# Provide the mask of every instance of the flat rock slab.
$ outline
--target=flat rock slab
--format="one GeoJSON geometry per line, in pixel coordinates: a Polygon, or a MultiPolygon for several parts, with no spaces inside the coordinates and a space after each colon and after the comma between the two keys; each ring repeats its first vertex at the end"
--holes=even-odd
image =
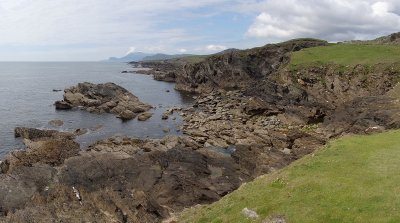
{"type": "Polygon", "coordinates": [[[147,111],[152,108],[152,106],[142,102],[134,95],[124,88],[113,83],[95,84],[84,82],[85,83],[80,83],[76,86],[71,87],[64,90],[64,100],[55,102],[56,109],[62,110],[66,110],[78,107],[90,112],[97,113],[111,113],[116,115],[123,120],[130,120],[134,118],[139,114],[147,111]]]}

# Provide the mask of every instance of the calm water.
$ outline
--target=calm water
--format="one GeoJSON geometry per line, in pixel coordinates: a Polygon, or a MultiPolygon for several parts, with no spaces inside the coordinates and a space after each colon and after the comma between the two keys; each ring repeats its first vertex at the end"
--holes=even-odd
{"type": "Polygon", "coordinates": [[[178,115],[176,120],[161,120],[161,115],[167,108],[186,105],[192,102],[190,97],[174,90],[174,84],[155,81],[149,76],[137,74],[121,74],[122,70],[134,70],[126,64],[120,63],[94,63],[87,62],[77,63],[73,62],[51,63],[16,63],[0,62],[0,157],[5,155],[9,150],[20,147],[22,143],[20,139],[14,139],[13,131],[15,127],[23,127],[46,128],[69,131],[79,128],[94,129],[88,133],[76,139],[84,147],[97,140],[115,135],[124,135],[140,137],[160,138],[165,135],[162,129],[167,128],[171,129],[171,133],[176,133],[181,121],[178,115]],[[83,111],[56,111],[52,103],[63,98],[63,92],[53,92],[53,89],[62,89],[85,81],[95,83],[113,82],[124,87],[138,97],[141,101],[151,104],[157,108],[150,111],[155,114],[151,119],[145,122],[140,122],[135,120],[123,123],[113,115],[101,115],[93,114],[83,111]],[[49,127],[48,122],[56,119],[63,120],[65,124],[59,128],[49,127]],[[104,126],[99,130],[93,130],[99,125],[104,126]]]}

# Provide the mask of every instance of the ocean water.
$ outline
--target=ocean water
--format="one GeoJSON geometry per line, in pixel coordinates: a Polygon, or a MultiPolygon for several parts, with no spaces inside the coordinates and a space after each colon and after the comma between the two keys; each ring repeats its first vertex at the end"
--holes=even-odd
{"type": "Polygon", "coordinates": [[[143,138],[161,138],[166,134],[162,129],[170,128],[170,134],[179,134],[178,128],[181,123],[181,118],[175,114],[176,119],[161,120],[161,115],[166,109],[177,106],[184,106],[192,103],[192,97],[174,90],[174,84],[156,81],[150,76],[131,73],[120,73],[124,70],[135,70],[128,65],[123,63],[74,62],[0,62],[0,158],[13,149],[21,148],[22,140],[14,138],[14,127],[27,127],[53,129],[64,131],[72,131],[79,128],[93,129],[86,134],[76,138],[83,148],[98,140],[115,135],[124,135],[143,138]],[[95,83],[113,82],[124,87],[138,97],[142,101],[150,104],[156,107],[149,112],[155,113],[152,118],[144,122],[135,121],[123,122],[111,114],[94,114],[79,110],[67,111],[57,111],[53,105],[56,100],[62,100],[63,92],[53,92],[53,89],[64,89],[84,81],[95,83]],[[64,125],[58,128],[50,126],[47,122],[57,119],[64,121],[64,125]]]}

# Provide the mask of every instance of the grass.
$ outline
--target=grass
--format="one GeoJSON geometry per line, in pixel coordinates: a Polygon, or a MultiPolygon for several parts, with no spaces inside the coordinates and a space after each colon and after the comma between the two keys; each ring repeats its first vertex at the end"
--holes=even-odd
{"type": "Polygon", "coordinates": [[[299,68],[314,65],[334,64],[346,66],[356,65],[360,64],[365,65],[372,65],[384,63],[394,63],[400,61],[400,45],[369,45],[347,44],[330,44],[332,45],[319,47],[303,49],[303,50],[293,53],[291,58],[290,67],[299,68]]]}
{"type": "Polygon", "coordinates": [[[284,216],[289,223],[336,222],[400,222],[400,130],[380,134],[368,136],[348,136],[334,141],[313,155],[307,156],[284,169],[273,174],[261,177],[243,186],[238,190],[212,205],[198,207],[185,211],[179,222],[216,223],[232,223],[261,222],[275,216],[284,216]],[[241,213],[245,207],[256,211],[260,217],[255,220],[248,219],[241,213]]]}

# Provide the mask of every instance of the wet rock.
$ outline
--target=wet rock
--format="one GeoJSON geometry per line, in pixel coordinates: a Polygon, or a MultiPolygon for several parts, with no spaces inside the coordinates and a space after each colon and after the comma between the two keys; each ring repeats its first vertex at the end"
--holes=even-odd
{"type": "Polygon", "coordinates": [[[69,103],[65,101],[56,101],[54,105],[55,105],[56,109],[61,110],[69,110],[73,108],[72,104],[69,103]]]}
{"type": "Polygon", "coordinates": [[[144,113],[143,113],[138,116],[138,120],[141,121],[145,121],[151,118],[153,114],[153,113],[146,112],[144,113]]]}
{"type": "Polygon", "coordinates": [[[80,129],[76,129],[74,132],[74,133],[76,136],[80,136],[88,133],[90,131],[88,129],[84,128],[78,128],[80,129]]]}
{"type": "Polygon", "coordinates": [[[161,120],[167,120],[169,117],[169,113],[163,113],[161,118],[163,119],[161,120]]]}

